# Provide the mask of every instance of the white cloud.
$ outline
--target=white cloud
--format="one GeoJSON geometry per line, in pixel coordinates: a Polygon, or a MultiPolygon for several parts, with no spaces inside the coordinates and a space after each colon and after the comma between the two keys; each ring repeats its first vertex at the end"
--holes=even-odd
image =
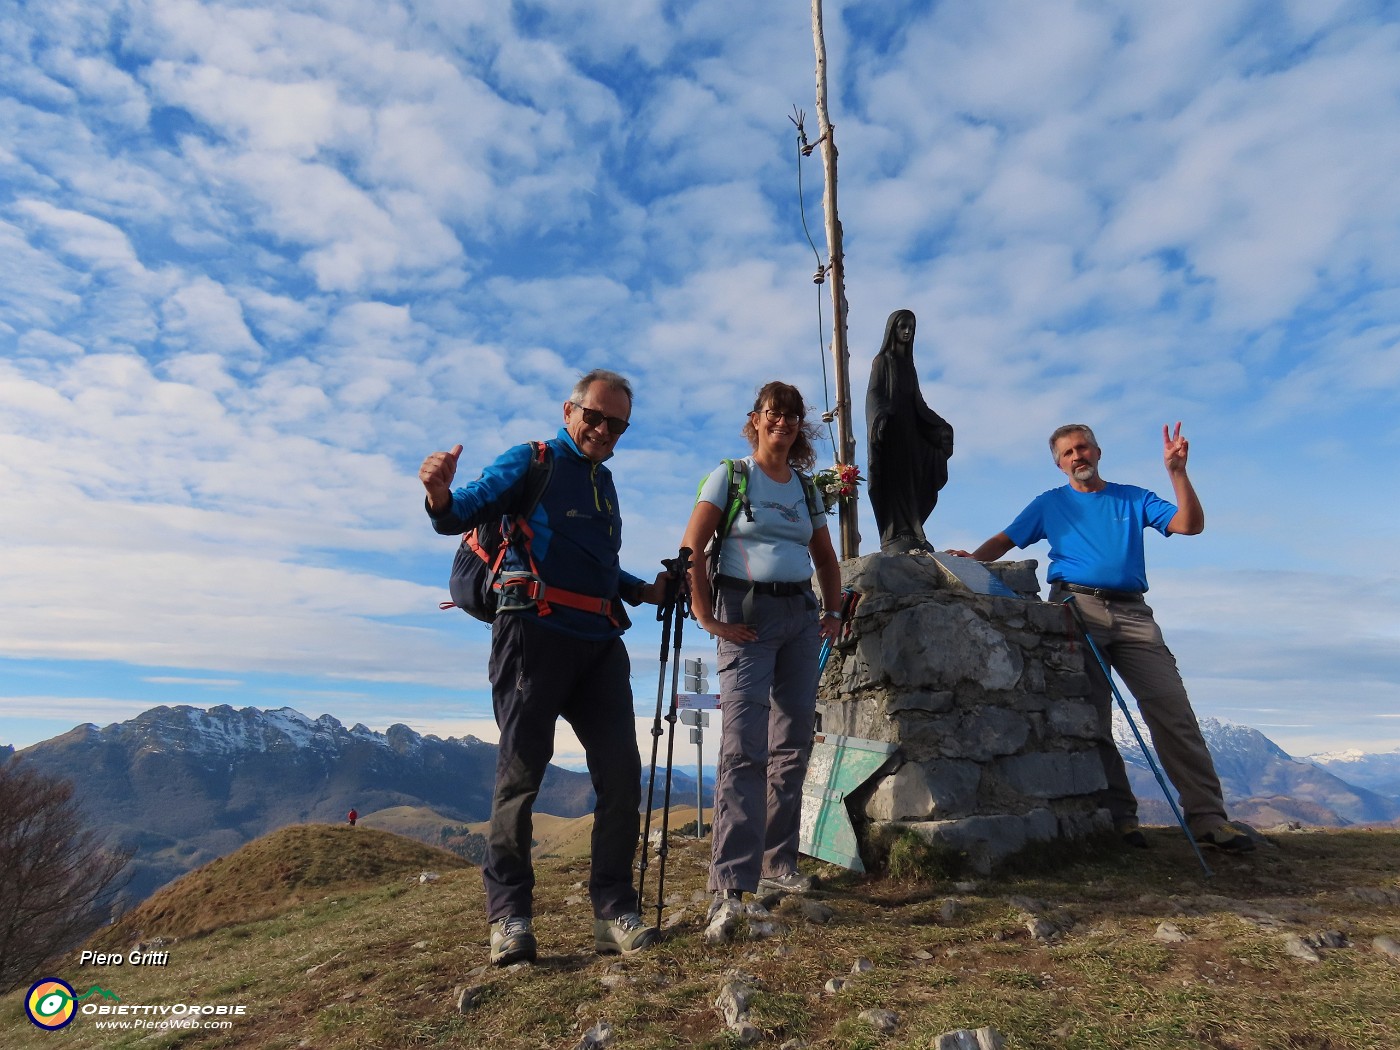
{"type": "Polygon", "coordinates": [[[166,343],[184,344],[195,349],[207,349],[224,356],[258,356],[261,350],[245,323],[241,303],[221,286],[206,278],[198,278],[169,294],[162,306],[166,343]]]}
{"type": "Polygon", "coordinates": [[[42,56],[51,71],[71,84],[84,105],[89,105],[101,112],[101,119],[116,122],[130,129],[142,129],[150,116],[150,106],[144,89],[131,75],[105,60],[88,55],[78,55],[65,48],[50,50],[42,56]]]}
{"type": "Polygon", "coordinates": [[[50,238],[59,252],[80,264],[94,269],[123,271],[135,276],[145,276],[145,271],[138,260],[126,233],[113,224],[95,216],[57,207],[39,199],[18,202],[17,210],[31,219],[40,230],[50,238]]]}
{"type": "MultiPolygon", "coordinates": [[[[637,0],[609,7],[554,0],[519,9],[488,2],[314,0],[296,5],[138,0],[121,8],[61,2],[17,10],[0,42],[0,527],[22,572],[0,586],[25,611],[0,648],[82,669],[94,660],[165,661],[175,677],[221,679],[287,672],[345,686],[332,714],[389,690],[482,688],[484,634],[430,616],[452,546],[423,520],[416,467],[428,450],[464,443],[464,479],[513,442],[552,434],[573,377],[594,364],[621,368],[637,385],[636,421],[614,463],[627,517],[624,563],[635,571],[674,551],[699,475],[744,447],[737,431],[754,386],[779,375],[821,400],[817,302],[828,340],[832,315],[799,223],[791,105],[803,107],[815,138],[809,11],[726,0],[684,8],[637,0]],[[66,594],[101,592],[102,608],[74,609],[66,594]]],[[[1356,550],[1388,581],[1396,499],[1383,484],[1400,438],[1393,411],[1400,369],[1399,26],[1366,5],[1189,1],[1158,10],[1125,3],[1026,2],[1004,5],[828,5],[826,27],[846,245],[855,430],[863,433],[863,383],[889,311],[906,305],[919,315],[918,362],[926,398],[958,429],[953,474],[931,529],[978,543],[1057,477],[1044,456],[1044,434],[1070,417],[1097,423],[1117,479],[1160,485],[1155,428],[1183,417],[1211,529],[1198,540],[1153,546],[1153,579],[1205,704],[1248,709],[1276,688],[1294,711],[1331,678],[1359,697],[1349,734],[1386,703],[1390,621],[1375,594],[1331,591],[1316,578],[1352,575],[1356,550]],[[1219,586],[1181,572],[1244,568],[1279,574],[1219,586]],[[1308,634],[1332,623],[1345,626],[1337,661],[1308,634]]],[[[805,163],[807,218],[825,256],[817,156],[805,163]]]]}
{"type": "Polygon", "coordinates": [[[168,676],[149,676],[143,679],[154,684],[171,685],[188,685],[215,688],[227,688],[241,686],[245,684],[242,680],[234,678],[215,678],[168,676]]]}

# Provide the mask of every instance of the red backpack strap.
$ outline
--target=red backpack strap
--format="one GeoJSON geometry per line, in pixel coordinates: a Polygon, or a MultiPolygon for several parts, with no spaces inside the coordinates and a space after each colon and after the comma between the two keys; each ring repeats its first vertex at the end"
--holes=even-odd
{"type": "Polygon", "coordinates": [[[553,469],[550,450],[546,442],[533,441],[535,453],[528,471],[525,496],[521,511],[512,518],[510,531],[501,544],[492,572],[496,578],[495,589],[503,597],[509,589],[514,600],[534,601],[539,615],[546,616],[552,613],[551,603],[605,616],[615,626],[620,626],[613,613],[610,600],[548,586],[542,578],[532,550],[533,528],[529,521],[547,485],[553,469]],[[519,553],[528,567],[528,572],[501,574],[501,568],[506,550],[518,541],[519,553]]]}

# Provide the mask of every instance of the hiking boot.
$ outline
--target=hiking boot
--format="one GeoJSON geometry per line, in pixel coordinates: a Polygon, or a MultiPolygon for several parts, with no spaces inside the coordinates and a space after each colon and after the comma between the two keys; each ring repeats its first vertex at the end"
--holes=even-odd
{"type": "Polygon", "coordinates": [[[802,895],[810,892],[816,887],[816,881],[813,876],[805,875],[798,871],[794,871],[781,875],[761,877],[757,886],[760,893],[778,893],[802,895]]]}
{"type": "Polygon", "coordinates": [[[594,925],[595,949],[602,954],[632,953],[654,944],[659,939],[656,928],[646,926],[638,913],[629,912],[610,919],[596,919],[594,925]]]}
{"type": "Polygon", "coordinates": [[[731,940],[744,914],[740,891],[718,891],[712,900],[707,916],[708,924],[704,934],[706,942],[716,944],[724,943],[731,940]]]}
{"type": "Polygon", "coordinates": [[[520,962],[534,962],[537,954],[537,942],[532,930],[531,918],[513,916],[490,923],[490,961],[492,965],[505,966],[520,962]]]}
{"type": "Polygon", "coordinates": [[[1113,827],[1122,844],[1130,847],[1144,849],[1149,848],[1149,843],[1139,826],[1136,817],[1123,817],[1115,820],[1113,827]]]}
{"type": "Polygon", "coordinates": [[[1255,841],[1248,831],[1227,822],[1219,825],[1204,833],[1197,836],[1199,844],[1212,846],[1224,852],[1241,853],[1253,851],[1256,847],[1255,841]]]}

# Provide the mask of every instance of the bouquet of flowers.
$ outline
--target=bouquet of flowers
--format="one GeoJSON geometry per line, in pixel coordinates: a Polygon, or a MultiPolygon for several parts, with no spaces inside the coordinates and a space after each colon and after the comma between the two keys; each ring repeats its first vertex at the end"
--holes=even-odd
{"type": "Polygon", "coordinates": [[[812,478],[822,498],[826,511],[830,514],[841,501],[854,501],[857,495],[858,487],[864,480],[857,466],[837,464],[817,472],[812,478]]]}

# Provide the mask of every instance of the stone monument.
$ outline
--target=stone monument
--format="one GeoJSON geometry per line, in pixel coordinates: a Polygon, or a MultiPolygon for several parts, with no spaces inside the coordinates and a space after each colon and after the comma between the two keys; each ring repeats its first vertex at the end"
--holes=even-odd
{"type": "Polygon", "coordinates": [[[1001,594],[975,593],[945,555],[892,555],[881,552],[842,564],[843,584],[862,594],[848,633],[833,652],[818,689],[823,732],[892,744],[891,758],[853,802],[856,818],[901,828],[965,854],[972,869],[985,873],[1029,844],[1111,830],[1111,820],[1095,799],[1106,784],[1095,746],[1098,719],[1090,702],[1084,651],[1067,608],[1039,601],[1034,561],[993,566],[1006,585],[1001,594]]]}

